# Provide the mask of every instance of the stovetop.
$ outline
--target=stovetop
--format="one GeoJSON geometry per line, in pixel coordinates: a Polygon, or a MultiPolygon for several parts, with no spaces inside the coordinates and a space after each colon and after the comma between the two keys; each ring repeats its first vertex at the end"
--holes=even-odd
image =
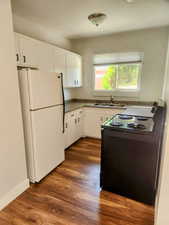
{"type": "Polygon", "coordinates": [[[104,123],[103,126],[104,128],[108,127],[114,130],[122,130],[128,132],[143,133],[152,132],[154,127],[154,122],[152,118],[136,116],[132,116],[121,114],[117,114],[109,120],[104,123]]]}

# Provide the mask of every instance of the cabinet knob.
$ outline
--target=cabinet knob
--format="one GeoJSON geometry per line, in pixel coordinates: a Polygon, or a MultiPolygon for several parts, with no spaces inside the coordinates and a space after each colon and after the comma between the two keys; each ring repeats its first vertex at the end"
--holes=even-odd
{"type": "Polygon", "coordinates": [[[26,63],[26,56],[23,56],[23,62],[26,63]]]}
{"type": "Polygon", "coordinates": [[[19,60],[19,54],[17,52],[16,57],[17,63],[19,60]]]}

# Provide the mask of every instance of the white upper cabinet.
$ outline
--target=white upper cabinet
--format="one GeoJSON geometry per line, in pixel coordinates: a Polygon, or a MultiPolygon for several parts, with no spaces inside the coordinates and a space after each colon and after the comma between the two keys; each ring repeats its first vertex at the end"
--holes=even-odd
{"type": "Polygon", "coordinates": [[[15,39],[16,57],[17,65],[21,66],[30,67],[34,67],[39,69],[43,71],[63,73],[63,77],[64,87],[66,88],[81,87],[82,85],[82,74],[81,69],[82,65],[81,60],[81,56],[75,53],[59,48],[41,41],[36,40],[21,34],[15,33],[15,39]]]}
{"type": "Polygon", "coordinates": [[[41,70],[46,71],[53,71],[53,47],[50,45],[45,43],[28,37],[20,34],[15,34],[16,52],[17,61],[18,65],[26,66],[35,67],[41,70]],[[19,61],[18,58],[18,54],[19,56],[19,61]]]}
{"type": "Polygon", "coordinates": [[[66,60],[67,72],[66,70],[67,76],[67,87],[81,87],[82,85],[82,71],[81,73],[82,67],[81,56],[75,53],[69,52],[67,54],[66,60]]]}
{"type": "Polygon", "coordinates": [[[64,85],[65,88],[80,87],[82,86],[82,80],[81,75],[82,77],[81,69],[82,65],[81,64],[81,56],[77,54],[63,49],[57,48],[55,48],[54,51],[54,71],[57,72],[63,73],[63,77],[64,85]]]}
{"type": "Polygon", "coordinates": [[[63,83],[64,87],[65,87],[67,83],[66,68],[66,52],[67,52],[66,50],[55,47],[54,48],[54,58],[53,56],[54,62],[54,72],[61,73],[63,74],[63,83]]]}
{"type": "Polygon", "coordinates": [[[37,43],[36,41],[26,37],[22,36],[20,36],[19,40],[20,46],[21,58],[22,56],[21,61],[21,63],[25,65],[30,65],[36,67],[38,67],[38,59],[39,57],[37,49],[37,43]]]}
{"type": "Polygon", "coordinates": [[[40,70],[50,72],[54,72],[53,69],[54,64],[53,61],[53,46],[50,45],[46,43],[42,42],[38,42],[37,46],[36,50],[37,48],[38,63],[38,67],[40,70]]]}

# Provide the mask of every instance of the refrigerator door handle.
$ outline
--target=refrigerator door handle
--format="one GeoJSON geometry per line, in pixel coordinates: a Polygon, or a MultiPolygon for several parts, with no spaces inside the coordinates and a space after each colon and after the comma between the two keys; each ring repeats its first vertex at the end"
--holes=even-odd
{"type": "Polygon", "coordinates": [[[63,131],[62,131],[64,134],[65,130],[65,100],[64,93],[63,80],[63,73],[59,73],[61,74],[57,77],[60,78],[61,78],[61,85],[62,91],[63,105],[63,131]]]}

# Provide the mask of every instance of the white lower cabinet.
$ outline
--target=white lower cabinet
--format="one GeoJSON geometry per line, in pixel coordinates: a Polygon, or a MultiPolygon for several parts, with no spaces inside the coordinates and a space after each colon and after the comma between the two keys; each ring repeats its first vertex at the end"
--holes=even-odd
{"type": "Polygon", "coordinates": [[[84,122],[84,110],[82,109],[80,109],[76,111],[75,115],[77,120],[76,127],[76,135],[77,139],[78,139],[84,136],[83,128],[84,122]]]}
{"type": "Polygon", "coordinates": [[[100,138],[101,134],[100,136],[101,129],[100,128],[101,124],[105,121],[104,120],[102,113],[98,110],[94,108],[85,108],[84,125],[84,135],[89,137],[100,138]]]}
{"type": "Polygon", "coordinates": [[[64,134],[65,146],[65,150],[68,146],[69,148],[69,142],[68,138],[69,132],[69,125],[68,127],[69,123],[69,113],[66,113],[65,116],[65,121],[64,125],[65,125],[64,130],[64,134]]]}
{"type": "Polygon", "coordinates": [[[101,126],[106,120],[110,119],[113,115],[123,112],[123,109],[111,109],[93,108],[85,108],[84,110],[85,114],[84,119],[84,136],[86,136],[96,138],[101,138],[101,126]]]}
{"type": "Polygon", "coordinates": [[[79,109],[74,111],[66,113],[65,118],[65,148],[69,147],[71,145],[83,136],[83,109],[79,109]]]}
{"type": "Polygon", "coordinates": [[[87,108],[83,108],[70,112],[66,113],[65,120],[65,148],[67,148],[79,139],[84,136],[96,138],[101,138],[101,126],[105,121],[109,119],[114,115],[120,113],[124,111],[123,109],[108,109],[85,107],[87,108]]]}

